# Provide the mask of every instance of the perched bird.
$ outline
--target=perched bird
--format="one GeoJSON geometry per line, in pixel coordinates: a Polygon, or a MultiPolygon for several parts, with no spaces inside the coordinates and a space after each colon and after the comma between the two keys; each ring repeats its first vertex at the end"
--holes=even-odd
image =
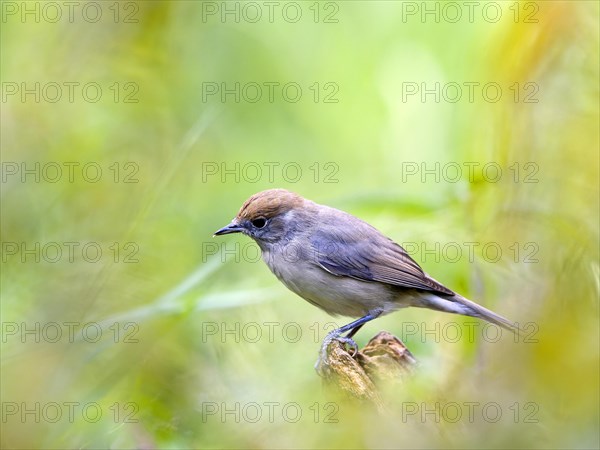
{"type": "Polygon", "coordinates": [[[334,338],[350,346],[356,351],[357,345],[351,338],[366,323],[380,316],[405,307],[414,306],[479,318],[515,332],[519,329],[507,319],[457,294],[425,273],[404,249],[369,224],[343,211],[313,202],[284,189],[271,189],[254,194],[245,202],[232,222],[214,233],[220,235],[240,232],[252,238],[261,249],[263,260],[280,281],[299,296],[330,314],[354,317],[358,319],[328,334],[321,350],[334,338]]]}

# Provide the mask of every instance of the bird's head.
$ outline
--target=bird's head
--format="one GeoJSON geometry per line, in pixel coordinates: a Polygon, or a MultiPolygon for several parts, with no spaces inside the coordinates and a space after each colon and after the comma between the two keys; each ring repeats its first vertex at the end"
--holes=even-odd
{"type": "Polygon", "coordinates": [[[292,192],[282,189],[271,189],[254,194],[245,201],[238,213],[231,223],[215,232],[214,236],[240,232],[247,235],[253,239],[262,247],[275,243],[284,238],[289,238],[298,229],[300,216],[306,213],[313,203],[292,192]]]}

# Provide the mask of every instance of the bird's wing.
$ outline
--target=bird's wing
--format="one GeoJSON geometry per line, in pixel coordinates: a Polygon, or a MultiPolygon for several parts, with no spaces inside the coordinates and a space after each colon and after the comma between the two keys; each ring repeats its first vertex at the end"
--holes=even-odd
{"type": "Polygon", "coordinates": [[[373,282],[381,282],[395,286],[419,289],[447,295],[454,295],[452,291],[429,277],[401,246],[395,243],[364,222],[360,221],[360,225],[352,227],[345,231],[339,227],[329,227],[325,230],[321,229],[312,235],[311,239],[312,249],[315,253],[319,266],[333,275],[351,277],[359,280],[373,282]]]}

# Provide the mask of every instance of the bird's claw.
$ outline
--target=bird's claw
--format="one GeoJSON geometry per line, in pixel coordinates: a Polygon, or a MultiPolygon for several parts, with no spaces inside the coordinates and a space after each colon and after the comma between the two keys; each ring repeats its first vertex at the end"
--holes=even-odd
{"type": "Polygon", "coordinates": [[[346,347],[348,347],[344,349],[353,357],[358,353],[358,346],[354,340],[348,337],[341,336],[338,334],[331,333],[326,336],[323,342],[319,353],[319,357],[315,364],[315,369],[319,375],[323,376],[325,367],[328,365],[328,357],[327,350],[332,341],[336,340],[346,347]]]}
{"type": "Polygon", "coordinates": [[[352,357],[354,357],[358,352],[358,346],[354,340],[348,337],[339,336],[335,338],[333,338],[347,347],[346,349],[351,356],[352,357]]]}

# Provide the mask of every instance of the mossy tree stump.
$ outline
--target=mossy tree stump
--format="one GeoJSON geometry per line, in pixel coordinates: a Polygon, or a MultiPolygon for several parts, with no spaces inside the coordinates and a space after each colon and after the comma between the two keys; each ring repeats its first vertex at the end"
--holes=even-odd
{"type": "Polygon", "coordinates": [[[326,350],[326,355],[321,363],[320,375],[328,386],[334,387],[359,400],[373,403],[379,408],[384,406],[376,385],[382,381],[391,381],[400,382],[413,372],[417,362],[411,353],[400,339],[385,331],[381,331],[367,343],[367,345],[353,356],[346,351],[344,344],[336,340],[331,341],[326,350]]]}

